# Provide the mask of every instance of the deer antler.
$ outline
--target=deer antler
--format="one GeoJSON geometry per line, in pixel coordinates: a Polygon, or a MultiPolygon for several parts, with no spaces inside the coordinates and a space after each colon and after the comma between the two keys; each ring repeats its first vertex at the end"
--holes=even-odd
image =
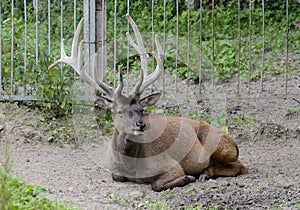
{"type": "MultiPolygon", "coordinates": [[[[83,23],[83,19],[82,18],[78,25],[73,39],[72,46],[71,56],[67,56],[65,50],[64,39],[62,39],[61,44],[61,58],[56,61],[47,68],[51,69],[60,63],[65,63],[72,67],[79,75],[82,79],[97,90],[108,95],[111,99],[119,97],[122,93],[123,85],[122,73],[121,70],[119,71],[120,77],[120,83],[114,91],[110,86],[99,80],[94,80],[86,73],[82,67],[83,62],[81,58],[82,58],[82,49],[84,41],[80,41],[79,48],[78,46],[79,38],[83,23]]],[[[148,63],[149,57],[144,46],[142,38],[140,33],[135,23],[128,13],[127,16],[128,21],[132,27],[136,37],[137,43],[136,45],[130,34],[126,33],[130,43],[138,53],[140,57],[142,68],[139,80],[135,86],[133,92],[134,95],[140,94],[151,84],[158,79],[163,69],[162,52],[162,48],[156,36],[155,41],[158,53],[152,52],[157,62],[157,65],[154,71],[148,76],[148,63]]],[[[92,59],[94,74],[96,76],[97,68],[97,54],[95,53],[92,59]]]]}
{"type": "Polygon", "coordinates": [[[153,52],[153,54],[157,62],[157,65],[154,71],[149,75],[147,75],[148,73],[148,63],[149,57],[144,46],[142,38],[140,33],[136,24],[130,16],[129,14],[126,14],[128,21],[132,27],[136,37],[136,40],[137,44],[134,42],[130,34],[128,32],[127,35],[130,44],[139,54],[141,62],[141,66],[142,68],[140,78],[135,87],[133,93],[134,94],[142,93],[149,85],[156,81],[162,72],[163,70],[163,60],[162,62],[163,56],[162,58],[163,54],[162,48],[159,42],[157,37],[155,37],[155,42],[158,52],[158,56],[157,53],[153,52]]]}
{"type": "MultiPolygon", "coordinates": [[[[82,79],[97,90],[108,95],[109,97],[113,97],[113,92],[111,87],[104,83],[105,82],[99,81],[97,82],[93,79],[86,73],[82,67],[82,63],[83,63],[81,58],[82,53],[82,49],[84,41],[80,41],[79,47],[78,47],[79,37],[82,28],[83,22],[83,18],[82,18],[77,27],[75,33],[72,43],[72,45],[71,56],[67,56],[65,50],[64,39],[62,39],[61,44],[61,58],[56,61],[48,67],[49,70],[53,68],[60,63],[65,63],[72,67],[80,76],[82,79]],[[77,49],[78,48],[78,52],[76,51],[77,49]]],[[[96,60],[97,54],[95,53],[92,60],[93,66],[94,71],[96,71],[96,65],[97,67],[96,60]]]]}

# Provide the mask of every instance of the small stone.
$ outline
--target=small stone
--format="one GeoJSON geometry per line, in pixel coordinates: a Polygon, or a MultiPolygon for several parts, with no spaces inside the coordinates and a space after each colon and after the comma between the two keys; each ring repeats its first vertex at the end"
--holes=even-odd
{"type": "Polygon", "coordinates": [[[130,193],[130,197],[134,200],[136,200],[145,196],[144,195],[142,192],[138,191],[132,191],[134,192],[130,193]]]}

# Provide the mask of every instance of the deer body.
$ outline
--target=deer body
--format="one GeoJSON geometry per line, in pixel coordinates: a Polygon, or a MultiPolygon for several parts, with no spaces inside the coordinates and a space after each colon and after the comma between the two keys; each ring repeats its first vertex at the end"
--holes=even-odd
{"type": "Polygon", "coordinates": [[[203,174],[208,177],[229,176],[238,176],[236,175],[247,173],[247,169],[238,159],[238,148],[236,142],[226,134],[219,129],[207,123],[181,117],[169,117],[157,115],[143,114],[142,117],[146,124],[146,129],[141,135],[132,135],[124,133],[120,133],[116,127],[112,141],[112,146],[113,152],[111,152],[113,160],[113,179],[117,181],[125,181],[129,180],[139,183],[152,183],[152,188],[157,191],[163,190],[177,186],[182,186],[190,182],[195,181],[193,177],[188,175],[198,176],[203,174]],[[215,131],[212,136],[208,135],[211,130],[215,131]],[[162,122],[165,122],[166,127],[162,126],[162,122]],[[213,139],[209,137],[217,137],[217,139],[213,139]],[[136,158],[142,161],[136,161],[136,158]],[[145,161],[141,160],[145,157],[145,161]]]}
{"type": "MultiPolygon", "coordinates": [[[[148,76],[148,57],[139,31],[135,23],[129,15],[127,15],[128,21],[132,27],[136,37],[136,44],[133,40],[129,33],[127,33],[128,40],[130,44],[137,52],[140,56],[141,64],[142,68],[140,74],[140,78],[129,95],[123,95],[123,79],[121,69],[119,72],[119,85],[115,88],[111,87],[98,78],[92,79],[82,68],[82,62],[81,57],[83,41],[81,41],[78,48],[78,41],[83,22],[84,21],[80,21],[75,33],[72,45],[71,57],[66,55],[64,47],[64,40],[62,40],[61,58],[48,67],[50,69],[62,62],[66,63],[72,67],[78,73],[82,79],[96,90],[103,94],[96,97],[95,103],[99,106],[106,109],[111,109],[114,115],[115,128],[110,147],[108,151],[108,160],[111,166],[113,180],[120,181],[133,181],[139,183],[151,183],[152,190],[159,191],[179,186],[183,186],[196,180],[194,176],[198,176],[201,181],[211,177],[226,176],[235,176],[247,173],[247,169],[238,159],[239,152],[236,142],[230,137],[219,129],[209,124],[182,117],[175,117],[149,114],[143,112],[145,107],[154,105],[160,97],[160,93],[153,94],[141,99],[140,97],[146,88],[158,79],[163,70],[163,56],[162,47],[156,37],[155,42],[158,53],[152,52],[157,64],[154,71],[148,76]]],[[[98,75],[95,54],[92,61],[94,69],[94,76],[98,75]]]]}

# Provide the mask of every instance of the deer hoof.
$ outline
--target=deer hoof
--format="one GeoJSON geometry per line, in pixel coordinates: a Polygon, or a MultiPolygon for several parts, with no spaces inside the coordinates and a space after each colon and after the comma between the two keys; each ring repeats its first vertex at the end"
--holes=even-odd
{"type": "Polygon", "coordinates": [[[200,182],[204,182],[210,178],[210,176],[208,172],[206,170],[204,173],[200,174],[199,179],[200,182]]]}
{"type": "Polygon", "coordinates": [[[121,182],[125,182],[129,180],[124,176],[113,173],[112,174],[112,178],[114,181],[121,182]]]}
{"type": "Polygon", "coordinates": [[[197,179],[193,176],[189,175],[185,175],[184,178],[185,182],[188,183],[195,182],[196,180],[197,179]]]}

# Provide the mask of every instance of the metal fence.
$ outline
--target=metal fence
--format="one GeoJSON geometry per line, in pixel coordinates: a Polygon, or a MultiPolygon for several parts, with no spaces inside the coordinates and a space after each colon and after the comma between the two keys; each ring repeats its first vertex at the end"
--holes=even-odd
{"type": "MultiPolygon", "coordinates": [[[[125,15],[118,16],[118,11],[131,14],[134,20],[149,19],[149,26],[144,28],[143,34],[151,52],[154,48],[154,34],[158,34],[165,52],[165,64],[171,69],[162,75],[163,79],[162,90],[165,86],[165,78],[175,75],[172,83],[177,91],[178,81],[184,78],[188,81],[193,79],[193,83],[186,82],[187,90],[191,84],[194,92],[204,97],[236,97],[253,98],[260,97],[300,97],[299,88],[290,83],[290,78],[296,79],[299,74],[299,55],[300,43],[295,38],[291,39],[288,31],[292,30],[299,34],[290,24],[300,18],[296,16],[289,16],[289,1],[278,3],[283,20],[278,31],[272,32],[282,38],[277,44],[267,31],[266,19],[272,16],[264,1],[237,1],[235,17],[235,31],[226,31],[226,24],[222,32],[219,23],[223,21],[219,14],[220,9],[213,0],[209,2],[197,1],[154,1],[147,1],[108,2],[104,0],[92,0],[88,1],[64,0],[49,1],[30,0],[18,1],[0,1],[0,100],[39,100],[44,98],[45,91],[51,84],[44,85],[49,77],[47,66],[60,56],[60,39],[66,38],[69,46],[76,26],[81,17],[85,18],[84,26],[85,54],[87,60],[96,51],[101,51],[98,61],[102,79],[109,69],[115,73],[118,64],[123,58],[127,59],[126,68],[130,68],[130,57],[134,55],[126,44],[126,36],[121,32],[129,30],[129,26],[123,24],[125,15]],[[226,92],[222,90],[222,85],[229,84],[233,87],[226,92]],[[142,13],[142,9],[146,4],[149,8],[149,13],[142,13]],[[265,88],[265,82],[275,80],[272,85],[265,88]],[[141,13],[137,12],[137,8],[141,8],[141,13]],[[230,46],[236,46],[229,52],[230,46]],[[206,24],[209,16],[210,23],[206,24]],[[269,50],[275,46],[276,50],[269,50]],[[257,13],[257,7],[261,12],[257,13]]],[[[60,75],[63,80],[72,80],[77,77],[74,72],[72,77],[64,71],[71,71],[60,65],[60,75]]],[[[58,75],[50,75],[51,79],[58,75]]]]}

